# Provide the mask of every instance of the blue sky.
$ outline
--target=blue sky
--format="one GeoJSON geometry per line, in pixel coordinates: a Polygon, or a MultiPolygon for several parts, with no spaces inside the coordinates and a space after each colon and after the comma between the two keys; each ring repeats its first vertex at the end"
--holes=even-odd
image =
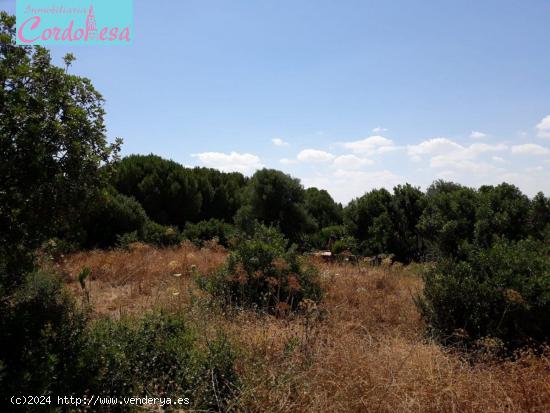
{"type": "MultiPolygon", "coordinates": [[[[426,188],[434,179],[443,178],[474,186],[509,181],[531,195],[542,189],[549,196],[550,190],[550,0],[496,1],[355,1],[347,0],[241,1],[135,0],[135,32],[132,47],[87,46],[51,47],[57,62],[69,50],[77,56],[72,72],[90,78],[106,100],[108,136],[124,138],[124,153],[155,153],[188,165],[200,165],[250,173],[262,166],[280,169],[302,179],[304,185],[325,188],[339,201],[346,202],[372,188],[407,182],[426,188]]],[[[15,1],[0,0],[0,7],[13,12],[15,1]]]]}

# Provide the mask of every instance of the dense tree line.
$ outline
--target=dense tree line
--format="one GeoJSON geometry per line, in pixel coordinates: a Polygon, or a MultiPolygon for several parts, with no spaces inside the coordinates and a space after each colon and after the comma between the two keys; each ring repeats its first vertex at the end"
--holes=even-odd
{"type": "Polygon", "coordinates": [[[187,168],[173,161],[154,156],[131,155],[117,163],[111,176],[111,187],[90,214],[89,225],[84,230],[87,246],[113,246],[118,236],[134,231],[138,236],[144,232],[142,227],[151,221],[162,226],[157,232],[172,228],[185,237],[200,242],[213,235],[227,245],[234,231],[250,231],[257,222],[278,227],[286,237],[303,249],[321,249],[335,247],[338,251],[347,250],[362,255],[393,254],[397,260],[404,262],[425,260],[440,256],[464,256],[473,246],[488,248],[501,239],[516,241],[529,237],[541,240],[549,237],[550,229],[550,200],[541,192],[531,200],[516,187],[506,183],[474,189],[453,182],[435,181],[425,192],[409,184],[395,186],[392,192],[385,189],[375,189],[353,200],[345,207],[335,202],[327,191],[314,188],[305,189],[299,180],[277,170],[263,169],[248,178],[239,173],[225,173],[205,168],[187,168]]]}

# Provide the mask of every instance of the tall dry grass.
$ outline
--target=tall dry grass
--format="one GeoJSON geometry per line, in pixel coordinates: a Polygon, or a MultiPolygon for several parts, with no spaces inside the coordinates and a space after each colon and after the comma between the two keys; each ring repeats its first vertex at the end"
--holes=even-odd
{"type": "MultiPolygon", "coordinates": [[[[232,407],[234,411],[263,412],[550,412],[550,354],[536,355],[525,353],[515,361],[499,361],[489,358],[483,362],[471,363],[459,354],[443,348],[423,337],[424,326],[412,298],[422,289],[421,278],[405,267],[361,267],[345,264],[318,264],[326,293],[324,304],[306,309],[304,315],[282,318],[245,311],[233,311],[229,314],[199,305],[193,300],[178,298],[178,311],[184,311],[203,327],[205,334],[223,329],[240,350],[236,365],[242,379],[241,394],[232,407]]],[[[174,303],[174,297],[189,296],[197,293],[189,269],[193,264],[203,273],[213,270],[223,263],[226,253],[217,248],[200,250],[188,244],[177,248],[159,250],[148,247],[135,248],[127,252],[120,251],[81,253],[67,257],[64,268],[73,277],[84,266],[90,267],[93,275],[91,296],[97,312],[117,315],[117,306],[124,306],[128,311],[140,312],[155,304],[170,308],[174,303]],[[182,277],[173,277],[174,271],[181,271],[182,277]],[[172,289],[178,289],[179,295],[174,296],[172,289]]],[[[72,281],[74,291],[79,292],[76,283],[72,281]]]]}
{"type": "Polygon", "coordinates": [[[138,314],[155,307],[179,307],[190,302],[189,290],[194,286],[192,272],[207,273],[219,267],[225,261],[226,253],[223,247],[210,243],[207,248],[200,249],[189,243],[184,243],[178,246],[160,249],[140,243],[130,244],[129,250],[113,250],[107,251],[97,250],[73,254],[66,257],[60,265],[62,272],[65,276],[71,289],[79,296],[85,296],[76,277],[83,268],[90,268],[91,274],[86,281],[86,287],[89,293],[90,303],[94,312],[104,315],[119,316],[123,314],[138,314]]]}

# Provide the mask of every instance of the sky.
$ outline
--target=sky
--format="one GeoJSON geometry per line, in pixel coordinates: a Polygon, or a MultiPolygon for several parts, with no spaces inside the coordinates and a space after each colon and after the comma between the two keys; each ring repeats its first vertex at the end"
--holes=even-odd
{"type": "MultiPolygon", "coordinates": [[[[301,179],[303,185],[327,189],[336,200],[344,203],[374,188],[389,188],[407,182],[424,189],[435,179],[450,180],[475,187],[485,184],[513,183],[530,196],[541,190],[550,196],[550,0],[405,1],[301,0],[196,0],[134,0],[135,29],[132,46],[51,46],[54,61],[61,64],[61,56],[70,51],[78,57],[70,71],[89,78],[105,99],[107,136],[124,138],[122,155],[154,153],[189,166],[204,166],[250,174],[262,167],[279,169],[301,179]]],[[[0,0],[0,9],[15,12],[15,0],[0,0]]]]}

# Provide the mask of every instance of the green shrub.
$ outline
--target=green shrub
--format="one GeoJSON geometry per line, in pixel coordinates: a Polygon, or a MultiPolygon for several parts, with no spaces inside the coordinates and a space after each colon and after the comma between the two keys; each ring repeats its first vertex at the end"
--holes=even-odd
{"type": "Polygon", "coordinates": [[[357,248],[357,241],[352,237],[347,236],[334,242],[332,246],[331,251],[333,254],[337,254],[341,253],[345,251],[349,251],[356,252],[357,248]]]}
{"type": "Polygon", "coordinates": [[[237,385],[237,376],[234,370],[234,352],[224,336],[200,346],[197,333],[181,316],[158,313],[148,315],[141,319],[124,319],[117,321],[109,319],[98,320],[91,325],[87,335],[87,344],[83,359],[88,369],[89,391],[93,394],[101,394],[117,396],[130,395],[155,395],[156,397],[189,398],[191,403],[188,408],[221,411],[233,396],[237,385]]]}
{"type": "Polygon", "coordinates": [[[207,221],[203,221],[193,224],[187,224],[183,232],[183,236],[199,246],[203,245],[204,241],[208,241],[216,238],[220,244],[226,247],[229,245],[229,242],[235,232],[233,226],[217,219],[211,219],[207,221]]]}
{"type": "Polygon", "coordinates": [[[168,246],[177,244],[182,240],[181,235],[178,230],[174,227],[164,226],[150,220],[145,223],[140,237],[142,241],[159,246],[168,246]]]}
{"type": "Polygon", "coordinates": [[[305,245],[305,249],[310,250],[329,249],[333,243],[345,237],[345,227],[341,225],[331,226],[322,228],[322,229],[311,234],[306,234],[304,237],[305,245]]]}
{"type": "Polygon", "coordinates": [[[85,389],[80,379],[80,353],[84,346],[84,331],[86,324],[86,317],[76,306],[70,295],[64,291],[61,281],[53,275],[38,271],[28,275],[19,289],[7,300],[0,300],[0,363],[3,367],[0,377],[0,398],[13,395],[42,395],[71,394],[85,389]]]}
{"type": "Polygon", "coordinates": [[[225,266],[219,271],[198,280],[201,286],[215,297],[221,299],[227,304],[256,308],[270,312],[295,310],[303,299],[310,299],[318,303],[322,297],[322,292],[318,279],[318,274],[314,267],[305,265],[298,256],[294,247],[287,249],[287,241],[279,231],[273,228],[258,226],[255,235],[247,239],[242,239],[237,242],[234,250],[230,255],[225,266]]]}
{"type": "Polygon", "coordinates": [[[58,260],[67,254],[74,252],[78,250],[78,246],[76,243],[63,239],[55,238],[51,238],[42,244],[40,251],[41,255],[46,258],[50,260],[58,260]]]}
{"type": "Polygon", "coordinates": [[[148,219],[144,210],[140,204],[134,198],[123,195],[113,190],[109,190],[104,193],[95,203],[88,214],[84,226],[86,234],[86,246],[91,247],[111,247],[118,241],[118,237],[131,232],[141,232],[148,219]]]}
{"type": "Polygon", "coordinates": [[[432,333],[443,342],[449,343],[458,342],[469,345],[485,337],[499,339],[510,350],[530,344],[546,343],[550,338],[550,245],[532,240],[524,240],[514,243],[501,241],[487,250],[480,249],[470,250],[466,258],[461,260],[443,259],[431,270],[426,273],[423,297],[419,299],[419,305],[432,333]]]}
{"type": "Polygon", "coordinates": [[[133,231],[133,232],[126,233],[122,235],[117,236],[117,238],[116,247],[124,249],[128,249],[131,243],[132,244],[140,241],[140,239],[139,235],[137,231],[133,231]]]}
{"type": "MultiPolygon", "coordinates": [[[[190,408],[221,411],[232,398],[238,386],[238,378],[234,368],[235,353],[227,339],[221,334],[214,340],[201,343],[197,331],[178,315],[151,314],[139,319],[110,320],[104,319],[89,322],[85,313],[78,309],[69,293],[65,291],[61,281],[53,275],[42,272],[36,272],[27,276],[26,280],[8,300],[0,300],[0,399],[6,400],[13,395],[43,395],[47,396],[92,394],[108,396],[124,396],[189,397],[190,408]]],[[[24,411],[43,411],[25,406],[24,411]]]]}

